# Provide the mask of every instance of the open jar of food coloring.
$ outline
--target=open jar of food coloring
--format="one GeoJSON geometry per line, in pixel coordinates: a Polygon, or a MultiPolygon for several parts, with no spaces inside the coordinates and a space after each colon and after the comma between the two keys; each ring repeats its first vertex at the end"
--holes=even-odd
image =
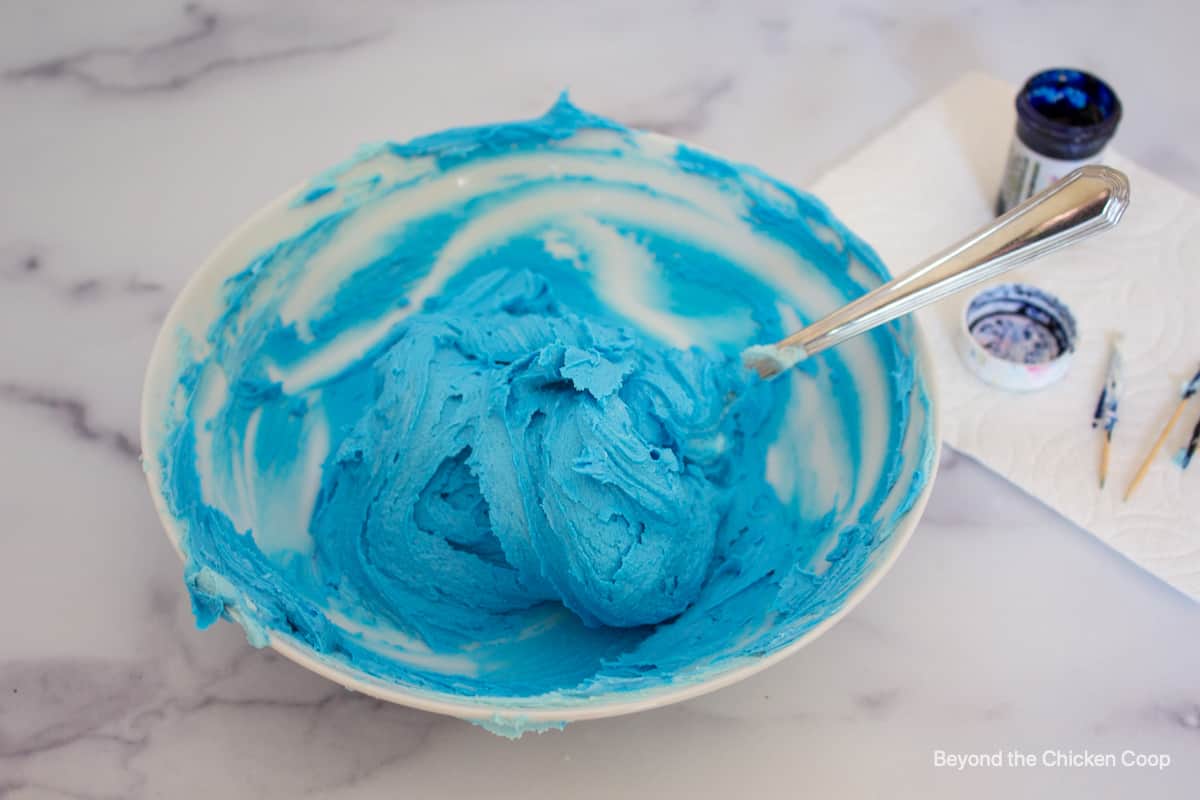
{"type": "Polygon", "coordinates": [[[1029,78],[1016,97],[1017,123],[996,207],[997,214],[1001,214],[1084,164],[1103,162],[1105,148],[1115,132],[1122,114],[1122,106],[1113,89],[1098,77],[1080,70],[1060,68],[1043,71],[1029,78]]]}

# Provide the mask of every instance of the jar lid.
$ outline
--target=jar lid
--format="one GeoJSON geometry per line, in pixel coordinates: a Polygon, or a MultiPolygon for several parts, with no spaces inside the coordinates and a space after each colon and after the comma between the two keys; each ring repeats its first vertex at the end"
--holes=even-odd
{"type": "Polygon", "coordinates": [[[968,367],[986,383],[1011,391],[1031,391],[1050,385],[1066,374],[1076,349],[1077,331],[1075,319],[1066,304],[1050,293],[1028,285],[1011,283],[994,286],[977,294],[966,306],[961,334],[960,351],[968,367]]]}

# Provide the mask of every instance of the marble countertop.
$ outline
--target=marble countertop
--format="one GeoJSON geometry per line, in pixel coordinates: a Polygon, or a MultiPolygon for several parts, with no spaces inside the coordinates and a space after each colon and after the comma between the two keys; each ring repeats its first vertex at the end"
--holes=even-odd
{"type": "Polygon", "coordinates": [[[177,559],[159,528],[138,467],[137,420],[142,367],[171,298],[215,243],[264,201],[367,141],[540,112],[565,85],[583,105],[626,121],[690,139],[805,185],[912,105],[972,68],[1015,81],[1041,67],[1065,62],[1092,68],[1116,84],[1127,107],[1118,142],[1123,153],[1198,192],[1200,104],[1174,96],[1184,76],[1200,75],[1196,4],[868,2],[840,6],[778,2],[546,3],[534,2],[123,2],[11,0],[0,9],[0,520],[0,798],[32,798],[729,796],[1194,798],[1200,785],[1200,609],[966,458],[947,453],[926,517],[894,571],[846,620],[799,654],[751,680],[685,704],[510,742],[463,723],[352,695],[267,651],[255,651],[229,623],[201,634],[192,625],[177,559]],[[937,752],[1166,754],[1169,767],[938,767],[937,752]]]}

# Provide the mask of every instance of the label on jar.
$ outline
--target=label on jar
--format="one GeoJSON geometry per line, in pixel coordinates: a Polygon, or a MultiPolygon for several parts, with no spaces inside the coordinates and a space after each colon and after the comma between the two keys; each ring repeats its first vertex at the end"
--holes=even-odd
{"type": "Polygon", "coordinates": [[[1084,160],[1061,160],[1047,157],[1032,150],[1021,141],[1019,137],[1014,136],[997,203],[997,213],[1002,213],[1064,177],[1074,169],[1086,164],[1103,162],[1104,150],[1084,160]]]}

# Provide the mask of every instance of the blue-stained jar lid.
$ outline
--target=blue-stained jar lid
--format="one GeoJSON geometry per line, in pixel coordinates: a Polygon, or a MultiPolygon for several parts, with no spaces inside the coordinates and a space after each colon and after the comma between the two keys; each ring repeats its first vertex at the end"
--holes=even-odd
{"type": "Polygon", "coordinates": [[[1024,284],[1009,283],[993,286],[977,294],[965,307],[959,349],[969,369],[986,382],[997,387],[1014,391],[1032,391],[1049,385],[1065,376],[1073,359],[1078,335],[1075,318],[1064,302],[1044,290],[1024,284]]]}
{"type": "Polygon", "coordinates": [[[1080,70],[1059,68],[1040,72],[1029,79],[1018,94],[1016,100],[1018,138],[1029,148],[1047,157],[1062,160],[1079,160],[1089,158],[1102,150],[1114,133],[1122,115],[1122,105],[1110,86],[1096,76],[1080,70]]]}

